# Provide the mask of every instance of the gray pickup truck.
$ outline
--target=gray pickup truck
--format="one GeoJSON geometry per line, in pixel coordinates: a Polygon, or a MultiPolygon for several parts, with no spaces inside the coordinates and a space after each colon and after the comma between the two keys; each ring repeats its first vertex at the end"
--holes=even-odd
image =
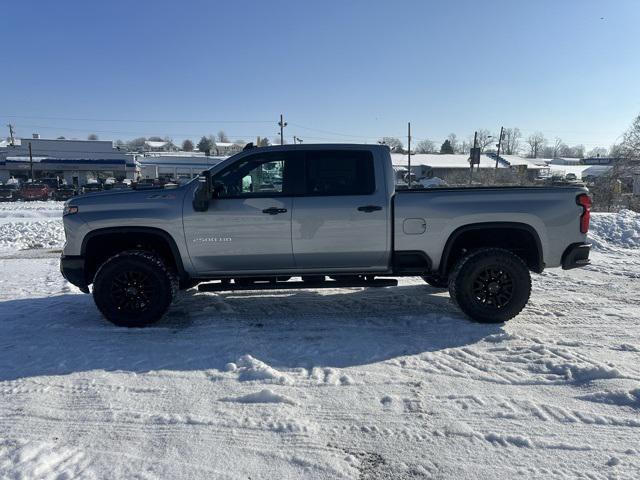
{"type": "Polygon", "coordinates": [[[385,146],[337,144],[248,148],[204,172],[199,178],[177,188],[96,193],[68,200],[63,211],[66,240],[60,266],[63,276],[87,294],[92,283],[95,303],[106,319],[123,326],[143,326],[158,321],[168,309],[178,289],[199,285],[200,290],[272,289],[395,286],[398,276],[421,276],[433,288],[448,288],[453,301],[471,318],[481,322],[503,322],[516,316],[529,300],[531,284],[530,271],[541,273],[545,267],[573,268],[588,264],[590,246],[587,242],[591,201],[583,186],[447,188],[396,190],[389,149],[385,146]]]}

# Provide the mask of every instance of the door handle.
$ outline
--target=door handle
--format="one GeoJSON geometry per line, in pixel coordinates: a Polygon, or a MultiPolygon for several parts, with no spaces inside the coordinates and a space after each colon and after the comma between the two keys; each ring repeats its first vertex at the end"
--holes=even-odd
{"type": "Polygon", "coordinates": [[[287,209],[283,208],[272,207],[262,210],[262,214],[263,213],[271,215],[276,215],[280,213],[286,213],[287,211],[287,209]]]}
{"type": "Polygon", "coordinates": [[[378,211],[382,210],[382,206],[368,205],[366,206],[361,206],[356,209],[359,211],[360,211],[369,213],[374,211],[378,211]]]}

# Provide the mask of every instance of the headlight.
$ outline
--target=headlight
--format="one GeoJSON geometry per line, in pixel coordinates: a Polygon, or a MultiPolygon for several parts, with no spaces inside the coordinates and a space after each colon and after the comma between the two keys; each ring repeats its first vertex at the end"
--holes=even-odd
{"type": "Polygon", "coordinates": [[[63,212],[63,216],[74,214],[78,213],[78,207],[76,206],[72,206],[65,204],[64,207],[63,212]]]}

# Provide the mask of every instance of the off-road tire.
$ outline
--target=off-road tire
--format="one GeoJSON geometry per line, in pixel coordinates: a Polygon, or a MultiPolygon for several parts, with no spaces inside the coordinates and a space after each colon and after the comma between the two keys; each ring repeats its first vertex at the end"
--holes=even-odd
{"type": "Polygon", "coordinates": [[[178,290],[179,283],[176,274],[155,254],[147,251],[139,250],[129,250],[114,255],[102,264],[96,273],[93,282],[93,296],[96,306],[106,319],[118,326],[131,327],[144,327],[158,321],[166,313],[178,290]]]}
{"type": "Polygon", "coordinates": [[[498,248],[487,248],[474,251],[461,259],[451,273],[449,279],[449,290],[451,298],[465,314],[474,320],[483,323],[499,323],[507,321],[519,314],[526,305],[529,299],[531,290],[531,279],[529,269],[521,258],[507,250],[498,248]]]}
{"type": "Polygon", "coordinates": [[[422,276],[421,278],[429,285],[432,287],[442,289],[447,289],[449,284],[448,279],[443,279],[442,277],[436,276],[422,276]]]}

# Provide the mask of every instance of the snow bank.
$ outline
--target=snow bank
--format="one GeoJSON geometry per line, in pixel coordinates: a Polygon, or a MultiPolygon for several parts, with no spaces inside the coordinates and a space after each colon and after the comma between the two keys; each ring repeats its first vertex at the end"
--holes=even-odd
{"type": "Polygon", "coordinates": [[[0,223],[0,250],[11,251],[39,248],[57,248],[62,247],[64,240],[64,231],[61,218],[60,220],[48,220],[28,221],[10,222],[0,223]]]}
{"type": "Polygon", "coordinates": [[[64,242],[64,233],[62,219],[63,202],[26,202],[4,203],[0,204],[0,250],[12,252],[19,250],[39,248],[60,248],[64,242]]]}
{"type": "Polygon", "coordinates": [[[589,233],[589,237],[595,248],[602,249],[608,249],[613,247],[636,248],[640,248],[640,214],[629,210],[622,210],[617,213],[593,213],[589,233]]]}

